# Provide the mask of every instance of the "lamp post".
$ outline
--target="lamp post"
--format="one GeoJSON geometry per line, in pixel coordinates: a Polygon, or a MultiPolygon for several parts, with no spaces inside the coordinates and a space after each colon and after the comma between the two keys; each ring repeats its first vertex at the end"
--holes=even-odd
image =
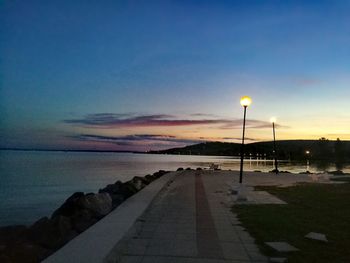
{"type": "Polygon", "coordinates": [[[309,160],[310,152],[311,151],[307,150],[305,152],[307,160],[307,166],[306,169],[308,173],[309,170],[309,160]]]}
{"type": "Polygon", "coordinates": [[[242,96],[244,97],[241,97],[240,104],[243,106],[244,110],[243,127],[242,141],[241,148],[241,155],[240,170],[240,174],[239,181],[240,185],[242,184],[243,174],[243,169],[244,151],[244,147],[245,129],[246,115],[246,111],[247,107],[251,104],[252,101],[250,97],[246,96],[242,96]]]}
{"type": "Polygon", "coordinates": [[[276,174],[278,174],[278,170],[277,155],[276,147],[275,130],[275,126],[276,118],[274,117],[273,116],[270,120],[272,124],[273,130],[273,145],[274,151],[273,149],[274,155],[274,163],[275,169],[274,169],[276,174]]]}

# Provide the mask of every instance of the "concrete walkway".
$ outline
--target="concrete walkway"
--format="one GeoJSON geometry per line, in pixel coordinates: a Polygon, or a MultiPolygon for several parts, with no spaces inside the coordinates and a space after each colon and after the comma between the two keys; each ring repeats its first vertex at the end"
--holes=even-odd
{"type": "Polygon", "coordinates": [[[147,209],[152,201],[170,180],[175,176],[176,172],[168,173],[156,180],[134,195],[129,198],[108,215],[69,242],[64,246],[42,262],[47,263],[90,263],[115,262],[115,249],[126,234],[133,229],[136,221],[147,209]]]}
{"type": "Polygon", "coordinates": [[[268,262],[267,258],[260,254],[252,237],[240,225],[236,217],[230,210],[231,197],[228,192],[232,186],[232,181],[238,178],[238,172],[185,171],[176,175],[171,184],[162,191],[147,210],[139,219],[134,231],[130,232],[119,244],[117,250],[117,262],[128,263],[166,262],[173,263],[183,263],[202,262],[206,263],[227,262],[268,262]]]}

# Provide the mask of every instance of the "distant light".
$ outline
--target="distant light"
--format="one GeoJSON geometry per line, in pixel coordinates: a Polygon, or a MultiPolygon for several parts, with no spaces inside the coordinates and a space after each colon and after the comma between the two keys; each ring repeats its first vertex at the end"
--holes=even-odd
{"type": "Polygon", "coordinates": [[[241,96],[240,104],[245,107],[248,107],[251,103],[252,101],[250,97],[248,96],[243,96],[242,98],[241,96]]]}
{"type": "Polygon", "coordinates": [[[307,155],[311,153],[309,152],[311,151],[307,150],[305,152],[307,155]]]}
{"type": "Polygon", "coordinates": [[[276,117],[271,117],[270,120],[271,123],[276,123],[277,119],[276,121],[276,117]]]}

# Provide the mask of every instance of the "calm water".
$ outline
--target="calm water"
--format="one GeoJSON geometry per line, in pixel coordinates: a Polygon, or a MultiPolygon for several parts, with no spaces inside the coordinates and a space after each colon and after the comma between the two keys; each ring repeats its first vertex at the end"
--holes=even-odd
{"type": "MultiPolygon", "coordinates": [[[[239,159],[230,157],[194,156],[160,155],[154,155],[123,153],[94,153],[72,152],[4,151],[0,152],[0,225],[17,224],[30,224],[43,216],[49,216],[68,196],[77,191],[94,192],[108,184],[113,183],[118,180],[126,181],[135,176],[142,176],[160,170],[175,170],[179,167],[203,167],[207,167],[212,163],[220,164],[222,169],[239,169],[239,159]]],[[[273,168],[271,161],[253,161],[245,160],[245,170],[255,170],[268,171],[273,168]]],[[[281,170],[286,170],[294,172],[306,171],[306,164],[299,164],[281,163],[281,170]]],[[[325,167],[309,166],[310,171],[334,170],[335,166],[325,167]]],[[[343,171],[350,171],[350,167],[346,166],[343,171]]]]}

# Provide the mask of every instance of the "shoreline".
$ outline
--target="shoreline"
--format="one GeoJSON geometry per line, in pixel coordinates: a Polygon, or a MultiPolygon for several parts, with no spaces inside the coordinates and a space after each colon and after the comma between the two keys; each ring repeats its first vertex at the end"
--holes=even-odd
{"type": "MultiPolygon", "coordinates": [[[[141,177],[135,176],[130,180],[123,183],[120,180],[113,184],[109,184],[95,193],[90,193],[76,192],[66,199],[64,203],[54,211],[50,217],[43,217],[38,220],[29,226],[23,225],[11,225],[0,227],[0,258],[9,254],[16,255],[13,251],[18,251],[20,256],[23,252],[29,257],[33,257],[42,260],[49,256],[73,239],[81,234],[113,211],[131,197],[153,182],[170,172],[169,171],[159,170],[158,172],[141,177]]],[[[294,173],[282,171],[277,175],[271,172],[251,171],[244,171],[245,179],[249,181],[251,177],[254,178],[269,178],[275,181],[286,180],[283,178],[293,178],[298,181],[307,179],[311,182],[322,182],[329,181],[331,177],[336,178],[348,177],[350,174],[343,173],[339,175],[326,173],[294,173]]],[[[202,172],[212,174],[219,173],[236,175],[240,171],[234,170],[225,170],[217,169],[213,170],[199,168],[193,169],[189,167],[185,169],[181,167],[175,172],[202,172]]]]}
{"type": "Polygon", "coordinates": [[[0,227],[0,262],[22,262],[27,259],[31,262],[41,261],[49,256],[73,239],[98,222],[113,211],[131,197],[140,191],[145,187],[170,172],[168,171],[160,170],[152,174],[148,174],[143,177],[135,176],[131,180],[124,182],[119,181],[107,185],[103,188],[99,189],[97,193],[93,193],[75,192],[69,197],[49,216],[44,216],[33,223],[29,225],[9,225],[0,227]]]}

